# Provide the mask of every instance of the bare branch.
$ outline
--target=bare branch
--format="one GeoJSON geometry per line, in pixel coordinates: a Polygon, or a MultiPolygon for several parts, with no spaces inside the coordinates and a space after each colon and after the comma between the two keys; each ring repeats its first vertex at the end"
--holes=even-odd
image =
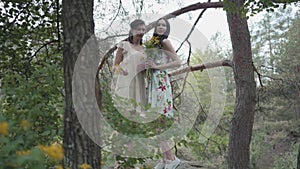
{"type": "Polygon", "coordinates": [[[192,11],[201,9],[214,8],[222,8],[223,6],[223,2],[211,2],[201,3],[199,2],[188,6],[175,11],[165,16],[167,19],[172,18],[173,18],[182,14],[192,11]]]}
{"type": "Polygon", "coordinates": [[[109,25],[105,31],[106,31],[111,27],[113,23],[116,19],[120,12],[122,7],[122,2],[123,1],[119,0],[119,6],[117,11],[115,15],[111,21],[109,25]]]}
{"type": "MultiPolygon", "coordinates": [[[[184,42],[188,40],[195,28],[200,19],[203,15],[204,13],[207,9],[206,7],[204,10],[202,10],[198,17],[193,25],[193,26],[185,39],[180,45],[178,49],[175,51],[178,52],[181,47],[182,47],[184,42]]],[[[209,1],[210,3],[210,0],[209,1]]],[[[189,63],[188,64],[189,66],[189,63]]]]}
{"type": "Polygon", "coordinates": [[[170,73],[168,74],[171,76],[173,76],[188,72],[197,71],[199,70],[202,71],[205,69],[213,68],[217,67],[224,66],[232,67],[232,64],[230,60],[222,60],[220,61],[210,62],[202,64],[198,64],[196,65],[190,66],[180,69],[177,70],[170,73]]]}
{"type": "Polygon", "coordinates": [[[261,75],[258,71],[254,64],[252,63],[253,68],[256,73],[257,73],[259,80],[261,86],[264,91],[265,88],[263,84],[261,79],[261,75]]]}
{"type": "Polygon", "coordinates": [[[281,81],[281,83],[284,83],[285,80],[281,78],[277,78],[266,75],[261,75],[260,73],[261,78],[262,77],[268,78],[275,81],[281,81]]]}
{"type": "Polygon", "coordinates": [[[38,48],[34,54],[30,57],[29,62],[31,62],[31,61],[35,56],[36,58],[37,53],[42,49],[45,47],[47,47],[47,45],[49,45],[53,43],[57,43],[55,42],[59,43],[59,41],[60,40],[57,39],[47,42],[38,48]]]}
{"type": "Polygon", "coordinates": [[[118,35],[114,35],[106,37],[102,39],[99,40],[104,41],[106,40],[115,38],[124,36],[128,36],[128,34],[116,34],[118,35]]]}
{"type": "Polygon", "coordinates": [[[192,48],[191,44],[187,39],[186,43],[187,41],[189,48],[189,49],[188,57],[187,62],[188,67],[190,64],[190,60],[192,53],[192,48]]]}
{"type": "MultiPolygon", "coordinates": [[[[211,2],[201,3],[199,2],[188,6],[175,11],[164,16],[162,17],[168,19],[174,18],[181,15],[182,14],[192,11],[201,9],[214,8],[223,8],[223,2],[211,2]]],[[[153,22],[148,25],[147,25],[146,29],[147,31],[151,30],[154,26],[155,22],[153,22]]],[[[200,15],[202,15],[201,13],[200,15]]]]}

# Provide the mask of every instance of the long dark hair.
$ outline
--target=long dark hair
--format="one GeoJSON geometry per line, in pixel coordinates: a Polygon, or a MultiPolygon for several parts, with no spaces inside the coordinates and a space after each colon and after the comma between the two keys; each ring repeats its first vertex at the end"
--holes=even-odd
{"type": "MultiPolygon", "coordinates": [[[[130,28],[129,35],[127,39],[124,41],[130,41],[128,42],[133,43],[133,35],[131,31],[132,29],[136,29],[139,27],[137,26],[144,25],[145,25],[145,22],[144,21],[140,19],[137,19],[133,21],[130,23],[130,28]]],[[[140,44],[142,44],[142,40],[143,41],[141,38],[140,44]]]]}
{"type": "Polygon", "coordinates": [[[159,44],[157,46],[160,48],[162,48],[162,41],[165,39],[167,39],[170,33],[170,25],[169,21],[165,18],[161,18],[157,20],[155,24],[155,27],[153,35],[155,37],[159,37],[159,44]],[[160,20],[164,20],[166,23],[167,30],[166,31],[163,35],[159,35],[156,33],[158,24],[160,20]]]}

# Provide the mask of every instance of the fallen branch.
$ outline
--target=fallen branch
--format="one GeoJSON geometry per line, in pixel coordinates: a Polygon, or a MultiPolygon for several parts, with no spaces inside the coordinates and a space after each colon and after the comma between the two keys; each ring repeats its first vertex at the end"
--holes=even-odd
{"type": "Polygon", "coordinates": [[[213,68],[217,67],[224,66],[232,67],[232,64],[230,60],[223,60],[219,61],[211,62],[200,64],[195,65],[186,67],[181,69],[176,70],[168,74],[171,76],[179,75],[179,74],[195,71],[199,71],[197,70],[203,71],[205,69],[213,68]]]}

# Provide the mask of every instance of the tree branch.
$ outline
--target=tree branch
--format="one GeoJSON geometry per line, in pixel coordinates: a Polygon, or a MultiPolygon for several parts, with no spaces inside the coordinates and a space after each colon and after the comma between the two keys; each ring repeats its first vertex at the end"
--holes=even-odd
{"type": "Polygon", "coordinates": [[[197,71],[199,70],[202,71],[205,69],[213,68],[217,67],[224,66],[232,67],[232,64],[230,60],[223,60],[219,61],[211,62],[200,64],[195,65],[186,67],[181,69],[179,69],[168,74],[171,76],[173,76],[188,72],[197,71]]]}
{"type": "Polygon", "coordinates": [[[182,46],[183,46],[184,42],[186,42],[188,40],[195,28],[200,19],[203,15],[206,10],[205,8],[199,15],[197,19],[193,25],[193,26],[188,34],[184,40],[180,45],[178,49],[176,51],[177,53],[182,46]]]}
{"type": "MultiPolygon", "coordinates": [[[[174,18],[181,15],[182,14],[192,11],[201,9],[214,8],[223,8],[223,2],[211,2],[201,3],[199,2],[188,6],[175,11],[164,16],[162,17],[168,19],[174,18]]],[[[155,21],[146,26],[146,31],[152,30],[151,29],[154,27],[155,21]]]]}
{"type": "Polygon", "coordinates": [[[57,39],[55,40],[54,40],[47,42],[38,48],[34,54],[30,57],[29,62],[31,62],[31,60],[35,57],[36,57],[37,54],[40,50],[48,45],[52,44],[50,43],[54,43],[58,42],[59,44],[59,40],[57,39]]]}
{"type": "Polygon", "coordinates": [[[199,2],[188,6],[175,11],[165,16],[165,18],[169,19],[178,16],[187,12],[201,9],[214,8],[222,8],[223,6],[223,2],[211,2],[201,3],[199,2]]]}
{"type": "Polygon", "coordinates": [[[256,72],[257,73],[259,80],[261,86],[264,91],[265,87],[264,86],[261,79],[261,75],[258,71],[254,64],[252,62],[252,65],[255,73],[256,72]]]}

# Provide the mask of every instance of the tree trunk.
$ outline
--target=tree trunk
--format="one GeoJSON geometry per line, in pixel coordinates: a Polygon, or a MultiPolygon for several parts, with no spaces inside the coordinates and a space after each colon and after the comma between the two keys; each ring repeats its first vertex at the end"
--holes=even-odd
{"type": "Polygon", "coordinates": [[[93,8],[93,0],[63,0],[62,20],[64,41],[63,52],[64,75],[65,91],[64,133],[63,139],[64,149],[64,168],[71,167],[69,168],[75,169],[80,168],[81,164],[86,164],[90,165],[94,169],[101,169],[100,162],[101,158],[100,147],[91,140],[82,128],[79,122],[74,108],[74,104],[72,98],[72,78],[74,70],[75,63],[80,52],[83,46],[87,41],[94,33],[93,8]]]}
{"type": "MultiPolygon", "coordinates": [[[[230,169],[246,169],[250,167],[250,144],[251,140],[254,117],[256,90],[256,85],[254,79],[254,72],[252,64],[252,56],[250,38],[250,34],[248,28],[247,20],[241,16],[241,13],[237,11],[227,11],[227,20],[229,25],[229,29],[232,43],[233,51],[233,67],[234,75],[236,86],[236,99],[233,117],[232,118],[229,140],[228,159],[228,165],[230,169]]],[[[241,8],[244,2],[243,0],[229,0],[223,4],[225,5],[223,6],[230,5],[231,8],[233,4],[239,9],[241,8]]]]}
{"type": "Polygon", "coordinates": [[[297,163],[297,169],[300,169],[300,145],[299,143],[298,153],[298,157],[297,160],[298,158],[297,163]]]}

